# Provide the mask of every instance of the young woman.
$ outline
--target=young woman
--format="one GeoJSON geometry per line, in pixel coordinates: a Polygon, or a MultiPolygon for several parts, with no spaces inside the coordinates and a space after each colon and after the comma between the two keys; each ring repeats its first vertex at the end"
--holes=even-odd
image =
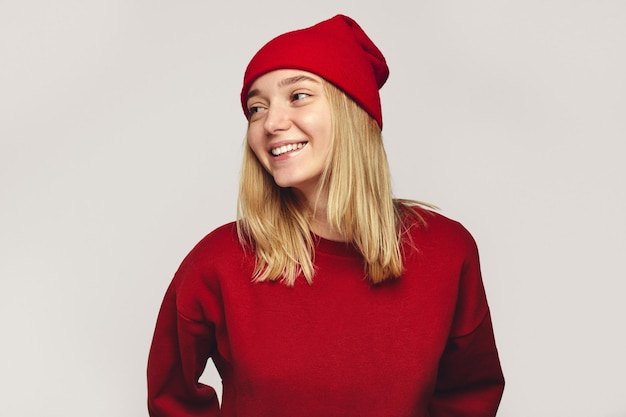
{"type": "Polygon", "coordinates": [[[378,417],[495,416],[504,386],[474,240],[460,224],[413,203],[392,198],[389,170],[381,137],[382,116],[378,91],[389,75],[383,55],[353,19],[339,15],[311,27],[284,34],[268,42],[252,59],[245,73],[240,99],[249,124],[240,185],[238,221],[214,230],[196,245],[181,265],[167,291],[156,326],[148,364],[148,405],[151,417],[215,416],[234,417],[320,417],[339,416],[378,417]],[[198,381],[210,357],[222,376],[223,394],[219,402],[214,389],[198,381]]]}

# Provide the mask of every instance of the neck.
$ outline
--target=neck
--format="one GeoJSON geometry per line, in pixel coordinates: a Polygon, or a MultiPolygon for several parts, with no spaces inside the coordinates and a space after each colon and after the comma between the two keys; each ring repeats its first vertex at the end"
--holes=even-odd
{"type": "Polygon", "coordinates": [[[308,207],[310,218],[310,224],[311,232],[318,236],[329,240],[338,241],[344,241],[345,239],[341,231],[331,226],[328,220],[327,212],[328,196],[328,191],[323,191],[312,195],[307,195],[300,193],[300,197],[305,202],[305,206],[308,207]]]}
{"type": "Polygon", "coordinates": [[[336,241],[345,241],[343,234],[335,228],[331,227],[326,217],[326,213],[324,212],[323,216],[318,212],[312,214],[310,222],[310,226],[312,233],[325,239],[336,241]]]}

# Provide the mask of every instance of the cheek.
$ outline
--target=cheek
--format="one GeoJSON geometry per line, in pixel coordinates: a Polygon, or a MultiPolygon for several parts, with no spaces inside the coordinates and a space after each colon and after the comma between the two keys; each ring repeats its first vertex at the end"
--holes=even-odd
{"type": "Polygon", "coordinates": [[[332,137],[332,130],[330,125],[323,123],[316,125],[315,136],[317,139],[319,148],[328,153],[331,147],[332,137]]]}
{"type": "Polygon", "coordinates": [[[254,135],[247,135],[247,145],[256,160],[260,165],[265,170],[269,172],[269,155],[265,148],[263,141],[258,139],[258,135],[256,138],[254,135]]]}
{"type": "Polygon", "coordinates": [[[258,135],[255,135],[254,132],[250,132],[250,129],[247,134],[247,143],[250,148],[257,157],[258,158],[260,158],[264,152],[264,148],[261,140],[258,135]]]}
{"type": "Polygon", "coordinates": [[[331,141],[332,131],[332,125],[330,111],[327,109],[323,109],[309,116],[305,121],[308,129],[318,140],[323,146],[329,146],[331,141]]]}

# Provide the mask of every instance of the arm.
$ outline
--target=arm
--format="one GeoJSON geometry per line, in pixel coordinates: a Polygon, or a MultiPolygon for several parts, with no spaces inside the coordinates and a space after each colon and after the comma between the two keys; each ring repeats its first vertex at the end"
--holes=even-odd
{"type": "Polygon", "coordinates": [[[432,417],[495,417],[504,387],[504,381],[494,340],[490,315],[488,310],[483,320],[473,332],[467,335],[450,338],[440,362],[437,384],[431,403],[430,412],[432,417]]]}
{"type": "Polygon", "coordinates": [[[177,308],[177,289],[173,281],[165,295],[157,321],[148,361],[147,377],[148,383],[148,409],[151,417],[216,417],[220,415],[218,400],[214,389],[197,381],[201,375],[214,347],[215,341],[213,326],[208,323],[190,320],[180,314],[177,308]]]}
{"type": "Polygon", "coordinates": [[[478,251],[475,242],[469,233],[465,231],[464,259],[458,282],[457,297],[454,317],[447,343],[440,360],[437,381],[430,408],[431,417],[492,417],[496,415],[504,387],[504,380],[494,337],[491,319],[481,275],[478,251]]]}

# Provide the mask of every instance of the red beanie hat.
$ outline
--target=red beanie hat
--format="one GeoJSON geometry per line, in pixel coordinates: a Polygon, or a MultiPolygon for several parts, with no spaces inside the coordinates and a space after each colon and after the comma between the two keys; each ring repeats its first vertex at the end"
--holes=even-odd
{"type": "Polygon", "coordinates": [[[259,76],[277,69],[298,69],[313,73],[327,80],[343,91],[364,109],[378,124],[382,130],[382,115],[379,90],[388,78],[389,70],[384,57],[381,52],[357,23],[352,19],[343,15],[339,15],[307,28],[285,33],[271,40],[260,49],[251,60],[245,72],[241,97],[241,102],[244,112],[248,117],[247,104],[247,95],[251,85],[259,76]]]}

